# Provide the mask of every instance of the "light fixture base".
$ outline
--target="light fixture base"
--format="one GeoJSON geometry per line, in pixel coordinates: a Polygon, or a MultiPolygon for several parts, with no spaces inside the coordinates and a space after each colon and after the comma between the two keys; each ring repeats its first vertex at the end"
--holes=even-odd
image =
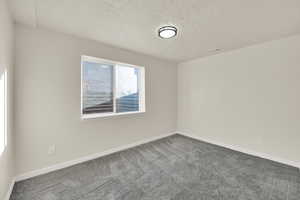
{"type": "Polygon", "coordinates": [[[175,26],[167,25],[169,26],[164,26],[160,28],[159,28],[158,32],[158,36],[163,39],[167,39],[175,37],[177,34],[177,28],[175,26]]]}

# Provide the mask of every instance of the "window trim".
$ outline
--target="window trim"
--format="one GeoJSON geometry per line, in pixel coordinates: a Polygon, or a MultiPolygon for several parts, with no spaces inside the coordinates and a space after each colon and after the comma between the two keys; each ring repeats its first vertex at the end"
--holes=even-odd
{"type": "Polygon", "coordinates": [[[81,58],[81,97],[80,95],[81,99],[80,101],[81,105],[80,107],[81,119],[86,119],[97,118],[108,117],[126,115],[136,114],[141,113],[145,113],[146,111],[145,87],[145,68],[142,66],[138,66],[130,64],[119,62],[101,58],[98,58],[90,56],[82,55],[81,58]],[[114,107],[113,112],[101,113],[84,114],[83,111],[83,61],[88,61],[103,64],[113,65],[113,95],[114,107]],[[139,99],[139,111],[116,113],[116,102],[115,104],[116,98],[115,99],[116,89],[116,65],[120,65],[139,69],[138,83],[139,99]]]}

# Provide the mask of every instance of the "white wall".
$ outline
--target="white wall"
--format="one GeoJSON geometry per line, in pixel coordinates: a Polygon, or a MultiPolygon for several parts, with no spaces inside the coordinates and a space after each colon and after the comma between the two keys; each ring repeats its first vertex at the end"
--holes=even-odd
{"type": "Polygon", "coordinates": [[[92,41],[77,38],[72,36],[40,29],[35,29],[19,25],[16,29],[16,68],[15,77],[16,99],[15,103],[17,143],[17,175],[22,173],[56,164],[130,143],[175,131],[176,127],[177,68],[174,64],[132,52],[112,47],[92,41]],[[127,63],[145,66],[146,74],[146,113],[141,114],[84,120],[80,119],[80,55],[86,55],[109,59],[127,63]],[[57,146],[56,154],[48,156],[47,151],[51,143],[57,146]]]}
{"type": "Polygon", "coordinates": [[[14,32],[13,21],[10,15],[7,4],[6,0],[0,0],[0,107],[1,105],[0,112],[0,199],[4,199],[4,197],[8,191],[10,185],[14,174],[14,156],[13,135],[12,124],[13,114],[12,104],[13,106],[12,91],[13,87],[12,83],[13,75],[13,68],[14,32]],[[5,82],[6,88],[5,90],[3,86],[5,82]],[[3,117],[6,109],[6,117],[3,117]]]}
{"type": "Polygon", "coordinates": [[[178,71],[178,130],[209,140],[236,146],[287,160],[300,163],[300,41],[300,35],[289,38],[266,43],[208,57],[194,60],[180,64],[178,71]]]}

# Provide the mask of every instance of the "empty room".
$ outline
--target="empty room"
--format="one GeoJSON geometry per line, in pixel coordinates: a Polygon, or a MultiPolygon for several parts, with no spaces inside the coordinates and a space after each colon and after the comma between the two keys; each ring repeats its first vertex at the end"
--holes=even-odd
{"type": "Polygon", "coordinates": [[[76,0],[0,0],[0,200],[300,200],[300,0],[76,0]]]}

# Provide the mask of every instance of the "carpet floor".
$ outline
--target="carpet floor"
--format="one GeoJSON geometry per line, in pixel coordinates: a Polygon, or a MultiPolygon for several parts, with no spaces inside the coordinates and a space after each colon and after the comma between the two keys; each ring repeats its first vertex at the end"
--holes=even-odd
{"type": "Polygon", "coordinates": [[[299,169],[264,159],[252,156],[203,142],[179,135],[175,135],[119,152],[77,165],[36,177],[16,183],[10,200],[136,200],[300,200],[300,176],[299,169]]]}

